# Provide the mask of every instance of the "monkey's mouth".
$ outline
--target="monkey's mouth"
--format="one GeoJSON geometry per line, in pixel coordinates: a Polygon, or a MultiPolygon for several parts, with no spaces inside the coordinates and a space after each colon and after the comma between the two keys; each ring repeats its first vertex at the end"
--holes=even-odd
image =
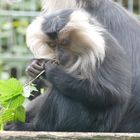
{"type": "Polygon", "coordinates": [[[60,61],[59,60],[54,58],[54,59],[51,60],[53,64],[60,65],[60,61]]]}
{"type": "Polygon", "coordinates": [[[52,63],[58,65],[60,65],[64,67],[69,67],[69,61],[68,63],[64,63],[64,62],[55,58],[51,60],[52,63]]]}
{"type": "Polygon", "coordinates": [[[72,67],[75,63],[77,61],[76,57],[75,59],[69,59],[71,60],[67,61],[67,64],[65,61],[65,63],[62,61],[55,58],[51,60],[53,64],[59,65],[63,67],[64,69],[68,69],[72,67]]]}

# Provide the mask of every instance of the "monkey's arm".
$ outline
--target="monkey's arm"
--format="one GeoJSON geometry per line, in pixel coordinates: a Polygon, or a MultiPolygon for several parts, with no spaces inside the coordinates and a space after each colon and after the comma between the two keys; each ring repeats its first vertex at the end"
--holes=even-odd
{"type": "MultiPolygon", "coordinates": [[[[98,83],[95,78],[94,82],[96,82],[91,84],[88,80],[80,80],[74,77],[67,73],[58,66],[53,64],[50,62],[49,62],[45,64],[45,65],[47,80],[49,80],[55,88],[57,88],[58,91],[65,96],[81,102],[86,105],[91,107],[95,107],[102,108],[110,106],[115,105],[118,103],[122,102],[123,98],[124,98],[123,95],[121,97],[121,93],[116,93],[119,92],[112,89],[114,88],[111,89],[104,87],[98,83]]],[[[108,86],[110,86],[109,84],[108,86]]]]}
{"type": "MultiPolygon", "coordinates": [[[[29,75],[31,80],[35,78],[36,78],[36,76],[40,74],[44,69],[43,65],[44,61],[43,59],[33,59],[29,65],[28,66],[26,70],[27,74],[29,75]]],[[[44,82],[44,80],[40,78],[38,78],[34,80],[33,83],[33,85],[34,83],[37,89],[37,91],[33,91],[32,94],[34,96],[30,96],[29,99],[31,100],[35,98],[39,95],[40,95],[40,92],[41,88],[47,87],[46,86],[46,82],[44,82]]]]}

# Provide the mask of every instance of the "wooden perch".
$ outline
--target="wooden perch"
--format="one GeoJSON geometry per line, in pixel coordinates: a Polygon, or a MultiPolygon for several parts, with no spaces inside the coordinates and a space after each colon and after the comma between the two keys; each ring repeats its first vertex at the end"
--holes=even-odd
{"type": "Polygon", "coordinates": [[[119,134],[121,133],[75,133],[59,132],[1,132],[0,135],[0,140],[140,140],[140,134],[123,133],[119,134]]]}

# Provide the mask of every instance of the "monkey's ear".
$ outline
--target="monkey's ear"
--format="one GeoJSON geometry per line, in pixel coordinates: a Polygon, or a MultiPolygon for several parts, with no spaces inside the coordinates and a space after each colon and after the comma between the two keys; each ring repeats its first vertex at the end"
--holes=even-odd
{"type": "Polygon", "coordinates": [[[41,28],[42,24],[44,21],[43,17],[39,17],[37,18],[31,23],[27,29],[26,34],[26,39],[27,45],[33,54],[35,58],[42,58],[51,59],[53,56],[53,50],[49,48],[49,47],[46,42],[49,40],[49,37],[43,33],[42,29],[41,28]]]}

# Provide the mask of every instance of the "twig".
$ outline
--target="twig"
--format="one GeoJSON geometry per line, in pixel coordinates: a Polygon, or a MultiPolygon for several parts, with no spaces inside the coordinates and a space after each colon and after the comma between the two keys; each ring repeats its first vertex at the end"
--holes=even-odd
{"type": "Polygon", "coordinates": [[[23,86],[25,87],[31,84],[38,78],[46,71],[44,70],[40,72],[35,78],[31,80],[27,83],[23,86]]]}

